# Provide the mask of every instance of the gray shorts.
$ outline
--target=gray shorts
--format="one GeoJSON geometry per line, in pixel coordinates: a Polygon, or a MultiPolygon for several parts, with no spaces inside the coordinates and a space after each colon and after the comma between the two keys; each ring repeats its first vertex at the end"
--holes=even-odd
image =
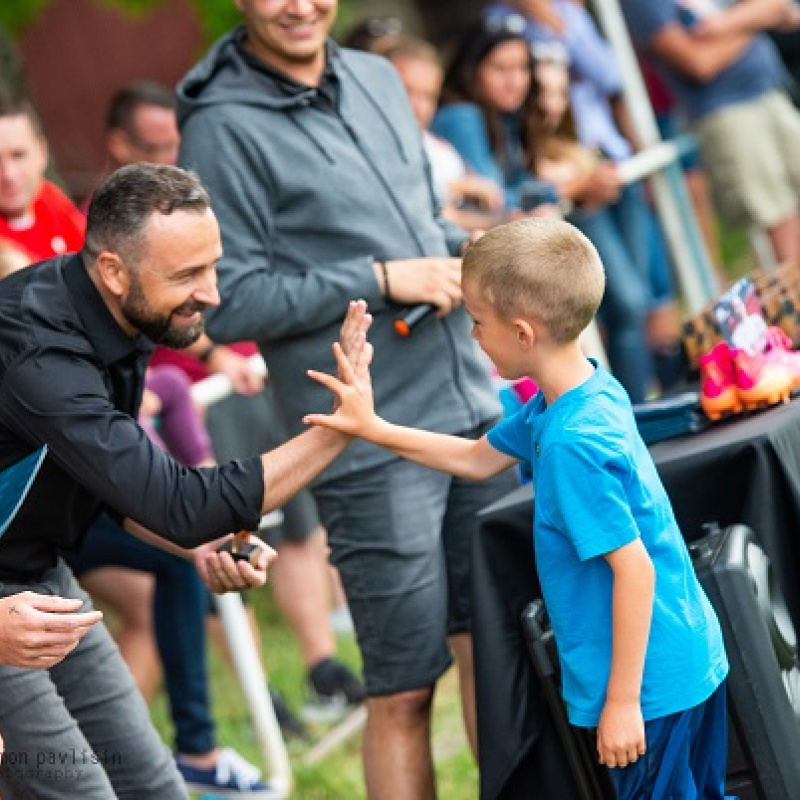
{"type": "MultiPolygon", "coordinates": [[[[266,452],[285,443],[289,438],[285,422],[274,398],[274,392],[269,384],[263,392],[255,396],[232,395],[213,405],[208,409],[206,421],[217,462],[224,463],[239,458],[246,458],[266,452]]],[[[303,490],[290,499],[283,509],[283,524],[269,530],[268,543],[273,546],[284,541],[299,543],[307,541],[320,524],[315,500],[308,490],[303,490]]]]}
{"type": "Polygon", "coordinates": [[[327,529],[332,561],[340,573],[353,618],[362,657],[368,695],[379,696],[431,686],[452,664],[446,636],[471,630],[470,577],[470,554],[478,511],[517,486],[511,471],[483,483],[467,482],[400,459],[385,465],[332,481],[314,489],[322,519],[327,529]]]}

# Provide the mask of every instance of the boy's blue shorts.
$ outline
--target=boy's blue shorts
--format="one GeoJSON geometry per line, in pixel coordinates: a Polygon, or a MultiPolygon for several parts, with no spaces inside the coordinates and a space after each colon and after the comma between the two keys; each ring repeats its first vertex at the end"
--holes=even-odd
{"type": "Polygon", "coordinates": [[[622,768],[611,768],[609,772],[619,800],[724,800],[728,744],[728,730],[726,689],[724,681],[707,700],[694,708],[644,723],[648,752],[634,763],[622,768]]]}

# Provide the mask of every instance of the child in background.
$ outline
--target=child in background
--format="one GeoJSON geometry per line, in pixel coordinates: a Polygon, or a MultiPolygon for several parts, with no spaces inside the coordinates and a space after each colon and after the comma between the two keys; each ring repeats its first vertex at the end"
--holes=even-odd
{"type": "Polygon", "coordinates": [[[339,409],[331,415],[309,415],[305,421],[354,434],[425,466],[473,480],[487,479],[523,460],[531,465],[535,490],[534,545],[542,591],[551,619],[562,666],[563,694],[571,724],[596,730],[599,760],[608,766],[619,800],[683,798],[723,800],[727,758],[726,659],[719,622],[697,579],[665,491],[637,428],[626,392],[610,374],[583,356],[577,338],[598,310],[605,283],[602,263],[592,243],[573,226],[558,220],[530,219],[495,228],[468,249],[463,261],[463,301],[474,323],[473,336],[506,380],[529,376],[541,389],[516,415],[505,419],[478,441],[396,426],[375,415],[369,382],[358,381],[340,349],[334,346],[344,381],[312,371],[309,375],[336,393],[339,409]]]}

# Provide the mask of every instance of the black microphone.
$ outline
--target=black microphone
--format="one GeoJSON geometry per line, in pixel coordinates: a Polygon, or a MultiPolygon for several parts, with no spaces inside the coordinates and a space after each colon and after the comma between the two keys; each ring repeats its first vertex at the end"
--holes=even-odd
{"type": "Polygon", "coordinates": [[[436,307],[429,304],[420,304],[409,307],[401,312],[396,316],[393,324],[396,332],[400,335],[405,337],[410,336],[414,328],[436,313],[436,307]]]}

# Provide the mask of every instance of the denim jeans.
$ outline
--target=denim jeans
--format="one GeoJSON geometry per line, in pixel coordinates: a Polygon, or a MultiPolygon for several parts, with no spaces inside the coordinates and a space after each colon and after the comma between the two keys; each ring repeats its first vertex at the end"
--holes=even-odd
{"type": "Polygon", "coordinates": [[[124,567],[155,575],[154,620],[156,642],[164,670],[165,683],[176,733],[176,751],[183,754],[200,754],[208,752],[215,747],[214,726],[210,712],[206,658],[206,641],[205,620],[209,605],[208,593],[191,562],[146,543],[119,528],[108,515],[101,515],[89,531],[79,554],[65,554],[77,577],[102,566],[124,567]]]}
{"type": "Polygon", "coordinates": [[[606,289],[599,314],[607,333],[607,352],[612,372],[626,390],[634,403],[644,401],[652,379],[652,366],[646,338],[646,323],[652,300],[650,285],[650,262],[652,235],[650,212],[645,203],[641,188],[635,184],[624,188],[618,201],[613,205],[589,212],[578,210],[569,218],[595,245],[603,262],[606,273],[606,289]]]}
{"type": "MultiPolygon", "coordinates": [[[[97,800],[187,800],[188,795],[171,755],[152,726],[147,707],[103,622],[94,625],[74,650],[64,660],[47,671],[0,666],[0,726],[7,750],[0,764],[0,792],[4,800],[39,798],[97,800]]],[[[29,591],[83,600],[82,612],[93,609],[90,598],[81,590],[63,560],[36,581],[0,584],[0,597],[29,591]]]]}

